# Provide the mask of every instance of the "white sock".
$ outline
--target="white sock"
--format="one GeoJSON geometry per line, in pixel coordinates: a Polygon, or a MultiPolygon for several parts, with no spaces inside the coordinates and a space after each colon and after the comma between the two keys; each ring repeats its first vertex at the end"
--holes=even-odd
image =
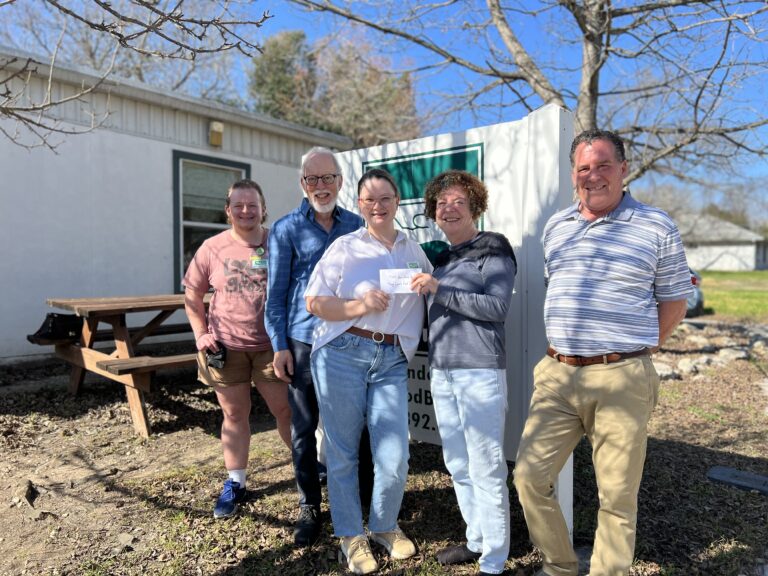
{"type": "Polygon", "coordinates": [[[239,483],[240,488],[244,488],[246,484],[246,469],[240,469],[238,470],[228,470],[229,478],[239,483]]]}

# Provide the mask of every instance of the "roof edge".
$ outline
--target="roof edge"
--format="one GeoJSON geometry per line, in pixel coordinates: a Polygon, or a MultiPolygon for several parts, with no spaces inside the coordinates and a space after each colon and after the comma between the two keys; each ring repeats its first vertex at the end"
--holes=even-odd
{"type": "Polygon", "coordinates": [[[255,112],[251,112],[217,102],[182,94],[170,93],[158,88],[133,80],[121,78],[113,75],[104,76],[91,69],[67,63],[55,63],[52,73],[50,60],[46,57],[0,44],[0,58],[18,59],[19,63],[7,64],[10,69],[19,69],[28,60],[34,61],[37,68],[37,75],[44,77],[50,75],[55,80],[77,85],[93,86],[100,83],[97,92],[110,92],[136,100],[159,104],[172,108],[184,110],[217,120],[226,121],[280,135],[307,138],[340,150],[349,150],[354,146],[353,140],[349,137],[313,128],[274,118],[255,112]]]}

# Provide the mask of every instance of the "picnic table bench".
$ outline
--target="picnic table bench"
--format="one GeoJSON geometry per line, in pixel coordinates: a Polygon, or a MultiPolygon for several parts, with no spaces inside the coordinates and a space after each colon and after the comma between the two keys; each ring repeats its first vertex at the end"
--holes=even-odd
{"type": "MultiPolygon", "coordinates": [[[[147,438],[151,432],[144,399],[144,392],[149,392],[152,373],[161,369],[196,365],[196,353],[161,356],[135,355],[135,346],[147,337],[192,331],[187,324],[162,324],[176,311],[184,308],[184,294],[180,294],[125,297],[52,299],[46,300],[49,306],[73,312],[83,320],[79,341],[65,340],[54,342],[56,356],[72,364],[68,390],[75,395],[83,382],[86,371],[95,373],[124,385],[135,432],[147,438]],[[128,328],[126,320],[128,313],[157,312],[155,316],[143,325],[128,328]],[[94,349],[96,341],[111,341],[115,349],[110,352],[94,349]],[[106,324],[110,329],[98,330],[99,324],[106,324]]],[[[211,298],[208,294],[205,299],[206,306],[211,298]]]]}

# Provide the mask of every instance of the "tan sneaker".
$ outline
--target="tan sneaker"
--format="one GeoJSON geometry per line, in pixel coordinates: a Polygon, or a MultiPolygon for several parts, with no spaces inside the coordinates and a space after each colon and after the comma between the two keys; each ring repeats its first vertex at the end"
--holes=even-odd
{"type": "Polygon", "coordinates": [[[395,531],[387,532],[370,533],[371,539],[385,548],[392,559],[407,559],[414,555],[416,551],[414,543],[398,528],[395,531]]]}
{"type": "Polygon", "coordinates": [[[379,567],[377,562],[372,553],[367,537],[364,534],[352,537],[342,537],[340,546],[342,554],[346,557],[348,569],[355,574],[368,574],[376,571],[379,567]]]}

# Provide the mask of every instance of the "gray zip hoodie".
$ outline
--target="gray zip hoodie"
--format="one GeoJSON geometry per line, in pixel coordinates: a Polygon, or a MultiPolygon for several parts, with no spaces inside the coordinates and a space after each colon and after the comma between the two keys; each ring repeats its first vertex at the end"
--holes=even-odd
{"type": "Polygon", "coordinates": [[[514,251],[504,235],[493,232],[481,232],[471,240],[451,247],[437,256],[433,276],[439,280],[438,292],[428,297],[429,345],[429,361],[431,367],[440,369],[473,368],[506,369],[506,364],[504,324],[510,305],[517,268],[514,251]]]}

